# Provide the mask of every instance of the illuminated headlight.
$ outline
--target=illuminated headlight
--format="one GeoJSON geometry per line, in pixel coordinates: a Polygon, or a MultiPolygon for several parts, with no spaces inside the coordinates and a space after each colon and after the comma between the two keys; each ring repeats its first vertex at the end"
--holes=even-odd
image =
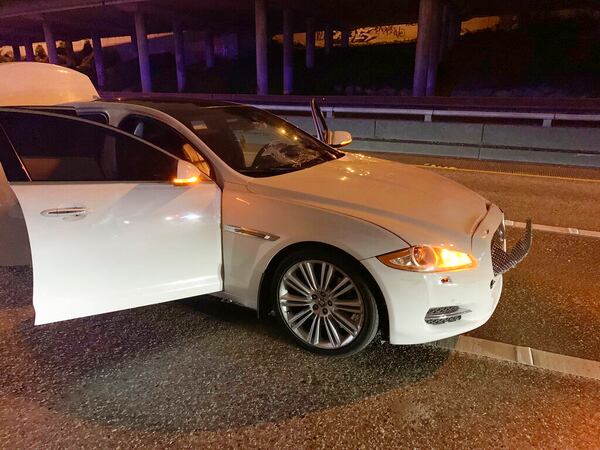
{"type": "Polygon", "coordinates": [[[380,256],[377,258],[387,266],[397,269],[420,272],[438,272],[462,270],[472,268],[476,266],[476,262],[469,254],[442,247],[420,246],[415,246],[380,256]]]}

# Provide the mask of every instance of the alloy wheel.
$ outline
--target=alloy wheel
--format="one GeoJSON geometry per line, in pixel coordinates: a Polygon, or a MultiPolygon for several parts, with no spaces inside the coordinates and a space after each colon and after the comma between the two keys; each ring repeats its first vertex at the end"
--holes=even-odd
{"type": "Polygon", "coordinates": [[[343,271],[331,263],[317,260],[309,260],[296,263],[284,274],[279,284],[278,297],[278,304],[285,322],[292,332],[308,345],[324,349],[333,349],[346,346],[356,339],[365,323],[365,307],[363,299],[353,280],[343,271]]]}

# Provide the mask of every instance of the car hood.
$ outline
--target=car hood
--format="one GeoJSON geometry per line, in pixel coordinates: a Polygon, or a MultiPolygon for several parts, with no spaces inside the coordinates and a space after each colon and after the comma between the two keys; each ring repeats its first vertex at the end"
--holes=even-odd
{"type": "Polygon", "coordinates": [[[338,212],[376,224],[395,234],[411,245],[421,244],[450,246],[467,251],[471,251],[471,237],[476,227],[486,214],[488,204],[484,198],[467,188],[451,180],[425,169],[357,154],[348,154],[342,158],[299,171],[277,176],[252,179],[248,187],[252,192],[270,196],[285,197],[290,200],[338,212]]]}

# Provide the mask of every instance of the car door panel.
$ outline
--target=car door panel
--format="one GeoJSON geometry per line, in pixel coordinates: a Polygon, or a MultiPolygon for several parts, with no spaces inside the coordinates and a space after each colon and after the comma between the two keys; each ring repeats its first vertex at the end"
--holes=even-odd
{"type": "MultiPolygon", "coordinates": [[[[33,301],[36,315],[35,324],[42,324],[136,307],[220,291],[222,287],[221,263],[221,191],[214,182],[204,179],[188,186],[175,186],[169,182],[86,181],[28,182],[11,182],[11,187],[19,202],[24,215],[31,247],[34,280],[33,301]]],[[[89,127],[101,127],[97,125],[85,124],[89,127]]],[[[179,169],[176,175],[186,172],[179,169]]]]}
{"type": "Polygon", "coordinates": [[[177,188],[169,185],[112,183],[98,184],[20,184],[12,186],[25,215],[32,253],[34,284],[34,305],[37,324],[97,314],[214,292],[221,290],[220,263],[220,191],[213,182],[203,182],[193,188],[177,188]],[[50,209],[65,209],[74,207],[85,208],[86,212],[78,216],[50,216],[41,214],[50,209]]]}

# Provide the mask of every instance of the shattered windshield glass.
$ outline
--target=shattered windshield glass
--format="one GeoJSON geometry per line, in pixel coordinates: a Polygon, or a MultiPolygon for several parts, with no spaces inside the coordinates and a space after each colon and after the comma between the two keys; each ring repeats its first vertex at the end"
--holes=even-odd
{"type": "Polygon", "coordinates": [[[298,170],[341,157],[344,154],[329,147],[301,130],[272,114],[253,108],[241,106],[222,106],[224,107],[198,108],[184,122],[200,138],[226,163],[238,172],[254,177],[269,176],[298,170]]]}

